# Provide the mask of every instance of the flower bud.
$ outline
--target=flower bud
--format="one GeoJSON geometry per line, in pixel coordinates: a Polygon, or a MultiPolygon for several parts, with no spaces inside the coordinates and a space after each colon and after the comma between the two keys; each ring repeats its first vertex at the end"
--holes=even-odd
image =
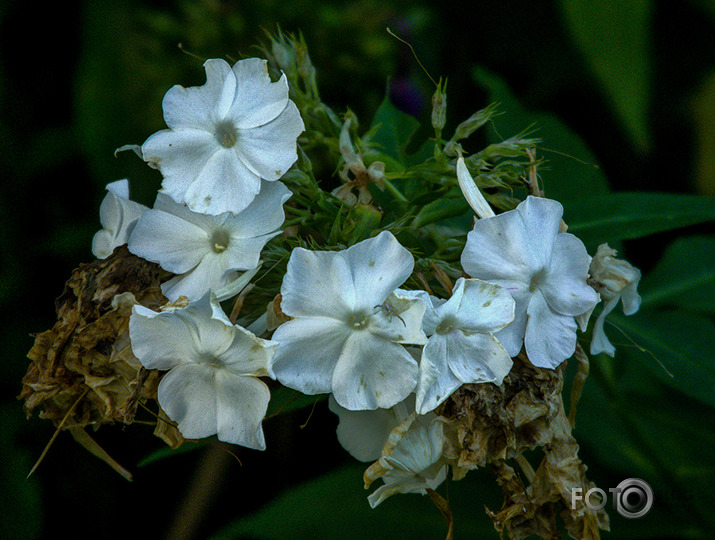
{"type": "Polygon", "coordinates": [[[446,121],[447,98],[446,91],[446,80],[443,86],[441,78],[432,99],[432,108],[431,123],[435,131],[438,138],[441,136],[441,132],[445,125],[446,121]]]}

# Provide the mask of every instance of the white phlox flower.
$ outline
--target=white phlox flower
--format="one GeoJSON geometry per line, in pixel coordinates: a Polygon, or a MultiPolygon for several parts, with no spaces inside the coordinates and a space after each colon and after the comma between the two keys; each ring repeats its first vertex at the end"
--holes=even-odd
{"type": "Polygon", "coordinates": [[[158,402],[171,420],[177,422],[179,430],[186,439],[197,439],[217,434],[219,440],[255,449],[266,449],[261,423],[265,415],[270,397],[270,390],[258,377],[267,375],[267,364],[275,352],[276,343],[258,338],[247,330],[230,322],[211,292],[184,308],[157,312],[139,305],[134,306],[129,326],[132,351],[146,369],[169,370],[163,377],[158,387],[158,402]]]}
{"type": "Polygon", "coordinates": [[[394,292],[411,274],[414,264],[412,256],[391,233],[384,231],[377,236],[338,252],[317,252],[299,248],[293,249],[281,287],[281,311],[292,318],[277,328],[272,338],[280,344],[270,368],[271,374],[283,384],[307,394],[332,393],[341,406],[353,410],[388,408],[405,399],[416,387],[418,372],[417,363],[401,344],[424,344],[427,340],[420,326],[425,307],[422,301],[402,296],[394,292]]]}
{"type": "Polygon", "coordinates": [[[513,363],[509,354],[492,334],[507,326],[514,318],[514,301],[508,292],[500,286],[480,280],[459,278],[456,283],[452,295],[448,300],[436,298],[423,291],[404,291],[408,295],[420,298],[427,304],[423,322],[423,329],[429,339],[423,350],[420,365],[420,377],[416,393],[416,411],[422,415],[436,408],[463,384],[491,382],[499,386],[512,367],[513,363]]]}
{"type": "Polygon", "coordinates": [[[559,232],[563,209],[557,201],[529,196],[516,209],[488,218],[478,220],[469,234],[461,259],[463,268],[470,276],[497,284],[507,289],[515,301],[515,317],[513,322],[495,335],[512,357],[518,355],[523,343],[531,363],[538,367],[555,368],[575,352],[577,324],[575,318],[591,310],[599,300],[598,295],[587,283],[590,258],[582,242],[572,234],[559,232]]]}
{"type": "Polygon", "coordinates": [[[128,180],[124,179],[110,183],[106,186],[107,192],[100,206],[100,222],[103,228],[94,235],[92,243],[92,252],[98,259],[103,259],[109,256],[116,247],[126,244],[129,236],[137,220],[148,208],[141,204],[130,200],[128,180]]]}
{"type": "Polygon", "coordinates": [[[237,214],[227,213],[215,215],[197,213],[161,193],[157,197],[154,208],[145,212],[137,222],[129,239],[128,247],[131,252],[147,260],[158,263],[162,268],[177,275],[162,284],[162,293],[172,301],[183,295],[192,300],[198,299],[209,289],[217,290],[228,285],[238,277],[238,271],[253,270],[259,265],[260,252],[268,241],[280,233],[277,229],[281,226],[285,218],[283,203],[291,196],[291,192],[280,182],[268,182],[262,181],[260,192],[247,208],[237,214]]]}
{"type": "Polygon", "coordinates": [[[217,215],[226,212],[239,212],[248,206],[261,189],[261,180],[274,181],[279,179],[297,159],[297,137],[305,129],[297,107],[289,98],[288,82],[284,74],[277,82],[271,82],[265,60],[252,58],[239,61],[232,67],[222,59],[208,59],[204,65],[207,81],[203,86],[186,88],[176,85],[166,93],[162,104],[165,121],[169,129],[162,130],[149,137],[141,147],[143,159],[161,171],[164,177],[161,190],[179,203],[185,202],[192,211],[217,215]]]}
{"type": "Polygon", "coordinates": [[[367,497],[370,505],[373,509],[387,498],[398,493],[410,493],[425,494],[428,489],[435,489],[446,479],[447,465],[443,453],[445,442],[445,419],[434,415],[419,416],[414,412],[390,432],[380,458],[365,471],[364,480],[366,490],[377,478],[382,478],[384,484],[367,497]]]}
{"type": "Polygon", "coordinates": [[[590,350],[591,354],[598,354],[604,352],[613,357],[615,353],[615,348],[608,339],[605,333],[604,326],[605,318],[616,306],[619,300],[622,302],[623,311],[625,315],[631,315],[638,311],[642,300],[636,289],[641,277],[641,272],[626,261],[615,259],[617,252],[606,244],[600,244],[591,263],[590,270],[591,279],[595,282],[596,288],[604,302],[603,308],[595,322],[590,350]]]}

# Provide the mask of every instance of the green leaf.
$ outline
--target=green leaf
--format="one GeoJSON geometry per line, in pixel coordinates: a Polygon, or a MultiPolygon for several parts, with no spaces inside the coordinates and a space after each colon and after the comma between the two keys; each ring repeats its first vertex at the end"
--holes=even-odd
{"type": "Polygon", "coordinates": [[[409,164],[407,148],[413,136],[419,127],[419,122],[414,118],[396,108],[386,96],[377,111],[373,120],[371,129],[377,127],[377,130],[370,142],[376,143],[384,154],[404,165],[409,164]]]}
{"type": "MultiPolygon", "coordinates": [[[[265,539],[292,539],[339,538],[343,540],[374,538],[443,538],[447,532],[445,520],[427,496],[408,494],[396,495],[385,501],[375,509],[371,509],[367,501],[368,491],[364,490],[362,476],[367,464],[360,463],[346,466],[292,488],[257,512],[236,521],[212,537],[214,540],[253,537],[265,539]]],[[[483,509],[486,503],[495,511],[500,505],[499,491],[491,477],[483,471],[475,471],[459,482],[449,482],[449,495],[454,515],[455,538],[499,538],[483,509]]]]}
{"type": "Polygon", "coordinates": [[[612,538],[712,538],[715,526],[708,502],[712,484],[715,480],[715,462],[711,449],[715,443],[715,411],[662,386],[636,362],[627,364],[625,376],[610,382],[604,377],[600,360],[592,359],[592,375],[587,381],[579,406],[575,434],[582,448],[582,454],[589,467],[589,476],[603,489],[614,487],[626,478],[642,478],[655,490],[655,503],[648,515],[638,520],[621,518],[616,511],[610,511],[612,538]]]}
{"type": "Polygon", "coordinates": [[[561,10],[566,20],[566,26],[612,104],[634,145],[641,150],[647,150],[649,143],[647,115],[650,95],[651,71],[651,22],[652,8],[650,0],[632,0],[625,2],[614,2],[610,0],[560,0],[561,10]]]}
{"type": "Polygon", "coordinates": [[[581,200],[564,202],[564,219],[569,227],[569,231],[579,237],[587,246],[592,248],[600,243],[626,239],[632,239],[663,231],[715,220],[715,200],[686,194],[645,193],[618,193],[581,200]]]}
{"type": "Polygon", "coordinates": [[[595,157],[590,151],[581,138],[553,115],[548,113],[529,110],[524,107],[505,82],[497,76],[481,68],[473,68],[472,75],[474,81],[486,90],[490,101],[498,102],[503,113],[494,117],[490,140],[494,143],[501,142],[504,138],[531,128],[529,137],[539,137],[543,144],[538,148],[540,157],[546,158],[539,168],[539,173],[542,178],[546,196],[561,201],[575,199],[608,193],[609,189],[608,181],[598,165],[595,157]]]}
{"type": "Polygon", "coordinates": [[[641,282],[642,306],[669,305],[681,307],[686,310],[715,313],[715,237],[695,236],[677,239],[669,246],[656,266],[641,282]]]}
{"type": "Polygon", "coordinates": [[[624,346],[616,348],[623,352],[624,361],[638,361],[649,371],[666,384],[681,391],[685,394],[715,408],[715,336],[715,324],[709,319],[695,315],[676,311],[662,311],[644,310],[633,316],[627,317],[615,312],[609,315],[608,321],[620,329],[623,334],[619,335],[612,327],[608,332],[613,344],[620,340],[624,346]],[[638,351],[628,347],[624,340],[630,345],[634,343],[645,351],[638,351]]]}
{"type": "Polygon", "coordinates": [[[416,230],[423,226],[461,215],[470,210],[470,208],[464,198],[445,198],[438,199],[423,206],[419,212],[415,217],[412,225],[416,230]]]}

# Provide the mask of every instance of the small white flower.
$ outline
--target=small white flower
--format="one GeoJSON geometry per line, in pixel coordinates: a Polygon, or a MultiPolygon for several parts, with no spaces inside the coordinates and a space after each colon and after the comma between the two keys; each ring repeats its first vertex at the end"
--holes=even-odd
{"type": "Polygon", "coordinates": [[[230,322],[211,292],[182,309],[172,309],[158,313],[139,305],[134,306],[129,325],[131,344],[134,354],[147,369],[168,370],[158,386],[158,402],[172,420],[178,423],[178,428],[184,437],[191,439],[202,438],[217,434],[219,440],[255,449],[266,449],[261,423],[265,415],[270,397],[269,388],[256,377],[267,376],[267,364],[273,355],[276,343],[258,338],[247,330],[230,322]]]}
{"type": "Polygon", "coordinates": [[[111,183],[106,186],[108,192],[100,206],[100,222],[103,228],[94,235],[92,243],[92,252],[98,259],[103,259],[109,256],[116,247],[126,244],[129,237],[137,220],[148,208],[129,199],[129,189],[128,180],[122,179],[111,183]]]}
{"type": "Polygon", "coordinates": [[[577,324],[575,318],[591,310],[599,300],[598,295],[587,283],[590,259],[582,242],[572,234],[559,232],[563,208],[557,201],[530,196],[513,210],[488,218],[478,220],[469,234],[461,260],[463,268],[470,276],[500,285],[509,291],[516,303],[515,319],[509,326],[495,334],[511,356],[516,356],[524,343],[529,360],[537,367],[554,368],[572,355],[575,349],[577,324]]]}
{"type": "Polygon", "coordinates": [[[207,81],[203,86],[186,88],[176,85],[165,94],[162,106],[168,129],[157,132],[148,138],[141,147],[143,159],[160,170],[164,176],[162,191],[179,203],[185,202],[192,211],[217,215],[226,212],[239,212],[248,206],[261,189],[261,180],[277,181],[297,159],[297,137],[305,128],[298,109],[290,99],[287,80],[284,74],[277,82],[271,82],[264,59],[251,58],[239,61],[232,67],[222,59],[212,59],[205,62],[207,81]]]}
{"type": "Polygon", "coordinates": [[[425,307],[422,301],[407,298],[393,293],[411,274],[414,265],[413,256],[386,230],[376,237],[366,240],[340,252],[315,252],[300,248],[293,249],[281,289],[281,310],[293,319],[279,326],[273,337],[280,345],[269,370],[283,384],[307,394],[332,393],[341,406],[353,410],[388,408],[401,401],[414,390],[417,382],[418,364],[401,344],[425,344],[426,338],[420,327],[425,307]]]}
{"type": "Polygon", "coordinates": [[[475,279],[459,278],[456,283],[451,297],[447,300],[432,297],[424,291],[410,291],[405,293],[421,298],[427,305],[423,321],[423,328],[429,340],[422,353],[416,405],[417,413],[424,414],[436,408],[463,384],[491,382],[499,386],[513,365],[510,355],[492,334],[508,325],[514,319],[514,301],[508,292],[500,286],[475,279]]]}
{"type": "Polygon", "coordinates": [[[226,213],[215,216],[193,212],[187,207],[160,193],[152,210],[146,211],[139,219],[129,239],[128,247],[131,252],[147,260],[158,263],[164,269],[178,275],[162,284],[162,291],[172,302],[182,295],[193,300],[200,298],[210,288],[216,290],[226,286],[237,277],[237,271],[255,269],[259,263],[260,252],[268,241],[280,233],[277,229],[284,221],[283,203],[291,196],[291,192],[280,182],[264,182],[260,192],[246,209],[237,214],[226,213]]]}
{"type": "Polygon", "coordinates": [[[434,490],[446,479],[447,465],[443,455],[445,440],[445,418],[431,416],[419,416],[414,412],[392,431],[382,452],[382,456],[364,472],[365,489],[369,487],[376,478],[382,478],[384,484],[367,497],[370,505],[373,509],[387,498],[398,493],[410,493],[425,494],[428,488],[434,490]]]}
{"type": "Polygon", "coordinates": [[[631,315],[638,311],[642,300],[636,290],[641,277],[640,271],[625,261],[616,259],[617,251],[611,248],[606,244],[600,244],[590,266],[590,273],[592,280],[596,282],[596,287],[604,303],[603,309],[595,321],[590,351],[594,355],[603,352],[613,357],[615,353],[615,348],[608,339],[604,330],[605,318],[614,308],[621,299],[624,315],[631,315]]]}

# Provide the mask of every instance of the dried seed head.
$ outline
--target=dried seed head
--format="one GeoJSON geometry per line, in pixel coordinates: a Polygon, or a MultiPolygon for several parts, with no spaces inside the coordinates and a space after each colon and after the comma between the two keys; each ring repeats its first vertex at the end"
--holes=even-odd
{"type": "MultiPolygon", "coordinates": [[[[160,282],[168,277],[159,267],[129,253],[125,246],[120,246],[108,258],[81,265],[73,272],[56,304],[58,319],[53,328],[37,335],[28,356],[32,361],[24,378],[20,398],[25,400],[24,408],[28,416],[40,408],[40,417],[48,419],[63,429],[91,426],[97,428],[102,424],[118,422],[129,424],[133,422],[140,402],[155,399],[159,376],[158,372],[145,370],[132,353],[129,340],[128,325],[132,306],[137,303],[156,310],[167,301],[160,291],[160,282]]],[[[164,432],[172,427],[162,426],[164,432]]]]}

